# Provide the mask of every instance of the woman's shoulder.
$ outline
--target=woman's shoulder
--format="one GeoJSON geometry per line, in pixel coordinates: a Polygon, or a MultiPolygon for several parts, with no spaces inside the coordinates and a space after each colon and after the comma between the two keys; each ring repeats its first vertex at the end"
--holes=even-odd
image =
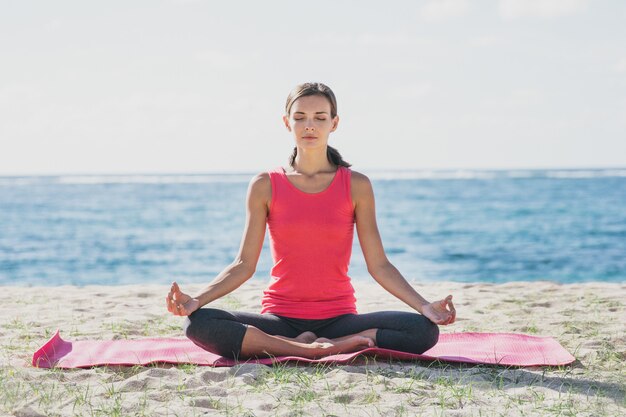
{"type": "Polygon", "coordinates": [[[251,193],[257,195],[264,195],[271,194],[271,184],[270,175],[268,171],[258,173],[252,177],[249,183],[249,188],[251,193]]]}
{"type": "Polygon", "coordinates": [[[370,195],[372,192],[372,187],[371,182],[368,176],[362,173],[352,170],[351,171],[350,184],[351,188],[351,192],[353,199],[357,200],[361,197],[370,195]]]}
{"type": "Polygon", "coordinates": [[[279,166],[274,168],[259,172],[251,178],[251,183],[265,183],[270,184],[270,179],[272,175],[278,175],[284,172],[284,168],[279,166]]]}
{"type": "Polygon", "coordinates": [[[364,174],[354,170],[350,169],[351,175],[351,182],[353,187],[356,186],[358,187],[369,186],[371,185],[371,182],[368,176],[364,174]]]}

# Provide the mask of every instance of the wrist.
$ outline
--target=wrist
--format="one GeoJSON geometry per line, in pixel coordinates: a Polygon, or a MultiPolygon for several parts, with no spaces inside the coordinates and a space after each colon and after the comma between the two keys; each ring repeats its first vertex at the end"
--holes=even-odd
{"type": "Polygon", "coordinates": [[[424,299],[422,299],[418,304],[417,308],[415,309],[421,314],[423,314],[423,311],[426,306],[430,304],[431,303],[424,299]]]}
{"type": "Polygon", "coordinates": [[[189,300],[194,304],[192,305],[196,305],[198,309],[204,305],[201,301],[200,297],[194,297],[189,300]]]}

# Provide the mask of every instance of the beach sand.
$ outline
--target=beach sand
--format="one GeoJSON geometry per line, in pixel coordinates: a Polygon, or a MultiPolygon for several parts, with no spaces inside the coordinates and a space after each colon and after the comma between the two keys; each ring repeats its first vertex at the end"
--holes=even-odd
{"type": "MultiPolygon", "coordinates": [[[[431,302],[452,293],[458,313],[456,324],[441,327],[442,332],[480,331],[485,332],[515,332],[554,337],[578,359],[572,366],[519,368],[430,362],[369,361],[351,365],[297,366],[286,364],[271,366],[245,364],[230,368],[159,365],[144,367],[106,367],[73,370],[37,369],[30,366],[31,354],[59,328],[63,338],[71,340],[182,336],[182,318],[172,316],[166,311],[164,302],[169,286],[158,285],[63,287],[4,287],[0,299],[0,415],[31,416],[200,416],[204,415],[255,416],[345,416],[517,416],[611,416],[626,415],[626,300],[626,284],[591,283],[562,285],[549,282],[518,282],[502,284],[440,282],[413,284],[431,302]]],[[[354,281],[360,313],[383,310],[411,310],[374,283],[354,281]]],[[[221,308],[259,312],[263,280],[250,280],[239,289],[211,305],[221,308]]],[[[203,286],[181,284],[183,291],[194,293],[203,286]]]]}

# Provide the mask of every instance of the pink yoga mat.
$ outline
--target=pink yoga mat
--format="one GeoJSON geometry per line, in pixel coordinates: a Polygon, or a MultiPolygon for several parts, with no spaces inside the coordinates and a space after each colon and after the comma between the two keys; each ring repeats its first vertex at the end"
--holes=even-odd
{"type": "MultiPolygon", "coordinates": [[[[333,355],[315,360],[290,356],[245,361],[249,363],[271,364],[276,362],[295,361],[310,363],[348,363],[358,356],[363,355],[404,360],[435,360],[481,364],[492,364],[512,366],[567,365],[576,359],[554,339],[550,337],[540,337],[509,333],[443,333],[434,347],[420,355],[378,348],[370,348],[357,352],[333,355]]],[[[66,341],[61,338],[58,331],[39,349],[33,354],[32,366],[44,368],[79,368],[108,365],[146,365],[152,363],[189,363],[211,366],[234,366],[236,361],[205,351],[185,338],[150,338],[135,340],[122,340],[100,341],[96,340],[74,341],[66,341]]]]}

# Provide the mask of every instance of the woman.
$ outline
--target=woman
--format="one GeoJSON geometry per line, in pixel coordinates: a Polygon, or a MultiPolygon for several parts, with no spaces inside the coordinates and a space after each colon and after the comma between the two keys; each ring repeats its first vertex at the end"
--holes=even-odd
{"type": "Polygon", "coordinates": [[[306,83],[296,87],[289,95],[283,120],[296,145],[290,160],[290,170],[280,168],[256,175],[250,182],[247,195],[247,215],[241,246],[235,261],[223,270],[204,290],[194,297],[184,293],[174,281],[166,298],[168,310],[175,315],[188,316],[185,323],[186,335],[196,344],[209,351],[232,358],[241,358],[290,355],[313,358],[336,353],[354,351],[373,346],[421,354],[437,343],[439,332],[437,324],[446,325],[454,322],[456,313],[450,296],[431,304],[418,294],[386,257],[376,223],[373,190],[368,177],[350,169],[337,151],[328,145],[328,137],[338,126],[336,98],[330,88],[320,83],[306,83]],[[347,275],[355,224],[369,273],[386,290],[420,313],[386,311],[357,315],[353,288],[347,275]],[[274,265],[271,272],[271,281],[263,296],[261,314],[233,312],[201,307],[235,290],[254,274],[263,243],[266,225],[269,231],[270,243],[274,265]]]}

